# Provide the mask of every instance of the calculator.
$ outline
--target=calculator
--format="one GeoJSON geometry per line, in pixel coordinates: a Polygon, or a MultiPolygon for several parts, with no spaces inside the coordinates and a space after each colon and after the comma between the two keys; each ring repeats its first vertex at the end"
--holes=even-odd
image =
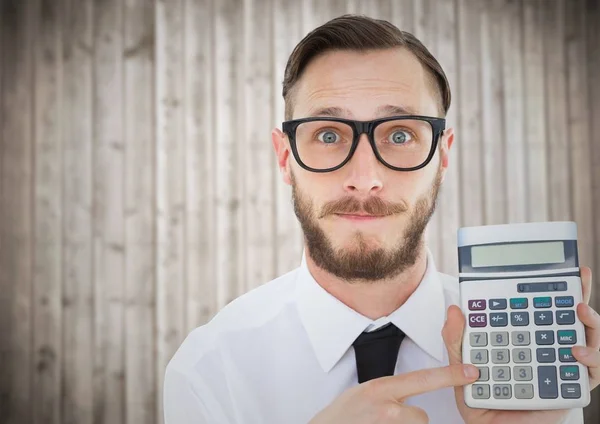
{"type": "Polygon", "coordinates": [[[466,319],[462,350],[463,362],[477,366],[480,372],[478,381],[464,387],[465,404],[474,408],[517,410],[564,409],[585,407],[590,401],[588,368],[577,362],[571,353],[572,345],[586,345],[584,325],[577,318],[576,307],[583,299],[578,259],[576,222],[538,222],[528,223],[466,227],[458,229],[458,244],[460,305],[466,319]]]}

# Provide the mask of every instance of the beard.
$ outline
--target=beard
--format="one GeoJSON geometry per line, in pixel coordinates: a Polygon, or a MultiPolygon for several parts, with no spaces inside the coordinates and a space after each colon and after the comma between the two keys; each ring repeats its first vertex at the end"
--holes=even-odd
{"type": "Polygon", "coordinates": [[[440,166],[430,190],[417,201],[411,211],[404,203],[396,204],[385,201],[378,197],[372,197],[363,204],[354,197],[347,197],[326,204],[320,214],[316,214],[311,200],[300,191],[292,172],[291,176],[292,188],[292,199],[295,213],[299,221],[304,234],[304,238],[311,257],[318,267],[329,273],[350,283],[363,282],[372,282],[392,279],[415,264],[420,253],[423,242],[423,235],[429,221],[435,210],[442,177],[440,166]],[[355,249],[335,249],[327,235],[319,225],[318,219],[337,213],[361,213],[386,216],[403,213],[409,213],[407,225],[397,243],[391,248],[378,247],[374,248],[370,247],[362,232],[357,231],[355,237],[355,249]]]}

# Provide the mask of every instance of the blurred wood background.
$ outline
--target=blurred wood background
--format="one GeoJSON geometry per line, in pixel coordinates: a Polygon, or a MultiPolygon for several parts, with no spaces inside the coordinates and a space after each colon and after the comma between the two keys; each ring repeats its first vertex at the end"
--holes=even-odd
{"type": "MultiPolygon", "coordinates": [[[[456,275],[456,230],[461,225],[575,219],[579,226],[581,262],[600,274],[600,224],[595,223],[600,204],[600,0],[392,0],[378,1],[262,0],[0,0],[0,419],[1,423],[149,424],[162,422],[161,393],[165,365],[189,331],[208,320],[231,299],[299,265],[302,246],[301,233],[291,207],[290,190],[280,181],[269,132],[283,120],[281,85],[285,63],[294,45],[312,28],[339,14],[354,12],[387,19],[420,38],[443,64],[453,88],[453,104],[448,118],[457,133],[449,173],[427,237],[441,270],[456,275]]],[[[600,390],[596,390],[585,422],[600,423],[600,390]]],[[[600,309],[599,276],[592,304],[600,309]]]]}

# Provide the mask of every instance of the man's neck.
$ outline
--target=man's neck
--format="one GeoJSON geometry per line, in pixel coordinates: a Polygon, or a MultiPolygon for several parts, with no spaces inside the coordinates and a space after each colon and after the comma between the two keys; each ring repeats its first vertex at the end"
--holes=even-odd
{"type": "Polygon", "coordinates": [[[318,267],[310,256],[310,252],[306,249],[306,263],[311,274],[321,287],[345,304],[362,315],[374,320],[389,315],[405,303],[419,285],[426,271],[427,261],[426,248],[422,246],[414,265],[410,267],[391,280],[372,281],[363,283],[350,283],[337,277],[318,267]]]}

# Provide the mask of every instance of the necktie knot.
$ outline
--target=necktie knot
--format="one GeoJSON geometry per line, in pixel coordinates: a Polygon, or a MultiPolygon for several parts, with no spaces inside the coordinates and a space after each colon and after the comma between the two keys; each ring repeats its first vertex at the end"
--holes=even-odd
{"type": "Polygon", "coordinates": [[[393,324],[391,323],[372,332],[364,332],[352,343],[355,350],[358,378],[360,383],[376,378],[393,375],[400,345],[404,337],[404,333],[393,324]]]}

